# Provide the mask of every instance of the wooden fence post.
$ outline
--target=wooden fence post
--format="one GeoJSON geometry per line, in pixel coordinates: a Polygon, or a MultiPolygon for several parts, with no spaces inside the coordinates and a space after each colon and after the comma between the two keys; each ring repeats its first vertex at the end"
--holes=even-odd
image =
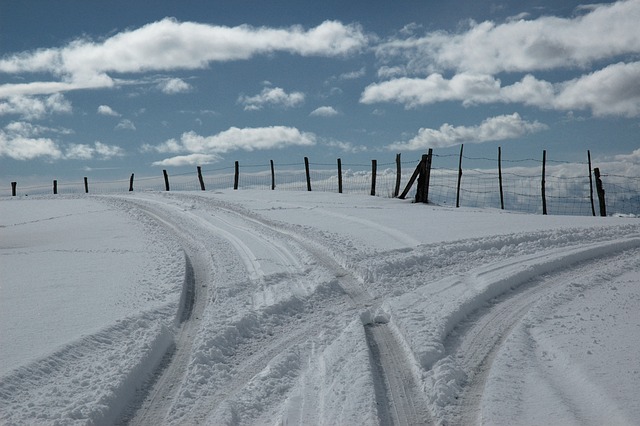
{"type": "Polygon", "coordinates": [[[275,182],[275,174],[274,161],[272,160],[270,160],[271,174],[271,190],[275,190],[276,185],[275,182]]]}
{"type": "Polygon", "coordinates": [[[84,183],[85,193],[88,193],[89,192],[88,185],[88,178],[86,177],[84,177],[84,183]]]}
{"type": "Polygon", "coordinates": [[[425,155],[423,155],[421,160],[414,171],[402,193],[397,197],[400,199],[405,199],[405,198],[416,179],[419,175],[423,167],[423,163],[425,162],[425,155]]]}
{"type": "Polygon", "coordinates": [[[309,162],[308,157],[304,157],[305,169],[307,185],[307,190],[310,191],[311,191],[311,182],[310,177],[309,162]]]}
{"type": "Polygon", "coordinates": [[[130,177],[129,188],[129,190],[130,192],[134,190],[134,173],[132,173],[130,177]]]}
{"type": "Polygon", "coordinates": [[[205,191],[205,186],[202,174],[201,167],[202,166],[197,166],[197,174],[200,185],[202,191],[205,191]]]}
{"type": "Polygon", "coordinates": [[[376,186],[377,166],[377,160],[373,159],[375,160],[372,160],[372,176],[371,191],[371,195],[374,196],[376,195],[376,186]]]}
{"type": "Polygon", "coordinates": [[[17,190],[17,182],[11,182],[12,194],[12,196],[16,196],[17,190]]]}
{"type": "Polygon", "coordinates": [[[396,156],[396,180],[395,187],[393,195],[394,198],[398,197],[400,189],[401,179],[401,155],[399,152],[396,156]]]}
{"type": "Polygon", "coordinates": [[[234,182],[234,190],[236,190],[238,189],[239,179],[239,162],[235,160],[234,182]]]}
{"type": "Polygon", "coordinates": [[[593,170],[596,180],[596,188],[599,201],[600,216],[605,217],[607,216],[606,209],[605,196],[605,192],[603,187],[599,168],[595,168],[593,170]]]}
{"type": "Polygon", "coordinates": [[[341,195],[343,191],[342,172],[342,168],[341,159],[339,158],[337,159],[338,175],[338,191],[341,195]]]}
{"type": "Polygon", "coordinates": [[[166,191],[170,191],[169,179],[168,174],[166,169],[162,171],[164,172],[163,173],[165,185],[165,189],[166,191]]]}
{"type": "Polygon", "coordinates": [[[464,144],[461,144],[459,159],[459,165],[458,174],[457,187],[456,204],[456,208],[459,208],[460,204],[460,193],[462,174],[463,174],[462,170],[462,166],[463,150],[464,144]]]}
{"type": "Polygon", "coordinates": [[[498,166],[499,186],[501,208],[503,211],[504,209],[504,203],[503,184],[502,178],[501,159],[501,147],[498,147],[498,166]]]}
{"type": "Polygon", "coordinates": [[[595,208],[594,204],[593,189],[592,168],[591,159],[589,150],[587,150],[588,158],[589,175],[590,193],[590,199],[592,214],[594,216],[596,216],[595,208]]]}
{"type": "Polygon", "coordinates": [[[53,180],[53,194],[57,194],[57,180],[53,180]]]}
{"type": "Polygon", "coordinates": [[[542,201],[543,211],[543,215],[547,215],[547,209],[545,191],[545,178],[546,156],[546,150],[543,150],[542,171],[541,189],[542,201]]]}
{"type": "Polygon", "coordinates": [[[424,191],[424,198],[423,202],[428,204],[428,198],[430,182],[430,175],[432,166],[433,150],[429,148],[427,156],[427,160],[425,170],[426,175],[424,191]]]}
{"type": "Polygon", "coordinates": [[[432,157],[432,151],[431,147],[428,151],[428,154],[422,156],[419,173],[417,190],[416,195],[416,202],[428,203],[428,193],[430,181],[430,176],[432,157]]]}

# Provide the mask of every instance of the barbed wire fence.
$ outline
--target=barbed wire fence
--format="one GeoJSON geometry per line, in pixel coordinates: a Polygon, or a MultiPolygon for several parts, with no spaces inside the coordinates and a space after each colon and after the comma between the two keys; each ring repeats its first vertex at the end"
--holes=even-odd
{"type": "MultiPolygon", "coordinates": [[[[476,157],[460,154],[432,154],[428,190],[428,202],[435,205],[501,209],[520,212],[568,215],[594,215],[599,212],[590,163],[572,162],[533,158],[515,159],[476,157]],[[474,168],[462,167],[466,162],[473,162],[474,168]]],[[[88,193],[93,194],[124,193],[131,191],[194,191],[203,190],[212,191],[252,189],[259,190],[341,192],[349,194],[373,194],[384,197],[398,196],[397,188],[406,188],[419,160],[401,161],[398,153],[395,162],[372,163],[358,162],[316,163],[310,161],[285,163],[243,164],[204,169],[198,168],[198,174],[192,172],[169,175],[165,169],[163,175],[107,181],[90,181],[86,178],[73,182],[53,181],[53,185],[18,186],[17,182],[11,182],[11,195],[78,194],[88,193]]],[[[605,192],[607,214],[640,216],[640,175],[606,173],[610,162],[602,168],[600,176],[605,192]]],[[[415,198],[417,189],[409,188],[406,198],[415,198]]]]}

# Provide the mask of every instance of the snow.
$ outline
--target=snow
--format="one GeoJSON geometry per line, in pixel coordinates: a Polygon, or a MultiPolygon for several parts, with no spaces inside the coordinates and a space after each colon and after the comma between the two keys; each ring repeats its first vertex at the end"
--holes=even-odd
{"type": "Polygon", "coordinates": [[[379,197],[308,192],[246,190],[211,192],[141,192],[109,196],[47,196],[0,199],[0,423],[7,424],[278,424],[560,424],[633,424],[640,414],[637,397],[640,369],[636,356],[640,347],[640,221],[633,217],[542,216],[486,209],[441,207],[379,197]]]}

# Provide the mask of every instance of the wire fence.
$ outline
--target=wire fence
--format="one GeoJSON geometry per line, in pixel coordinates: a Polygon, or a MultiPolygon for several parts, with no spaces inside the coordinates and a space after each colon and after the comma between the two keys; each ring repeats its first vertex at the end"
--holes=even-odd
{"type": "MultiPolygon", "coordinates": [[[[599,211],[594,182],[588,163],[530,159],[503,159],[466,156],[433,154],[428,191],[428,202],[436,205],[487,208],[493,208],[532,213],[543,213],[543,203],[548,214],[571,215],[594,215],[599,211]],[[472,168],[463,167],[468,162],[474,164],[472,168]],[[540,168],[547,168],[543,176],[540,168]]],[[[129,192],[131,183],[134,191],[179,191],[199,191],[204,186],[207,191],[255,189],[260,190],[308,191],[310,185],[311,191],[338,192],[353,194],[372,194],[384,197],[396,196],[396,187],[399,177],[400,191],[406,186],[419,160],[401,161],[399,154],[395,162],[377,163],[374,176],[372,163],[341,163],[340,174],[336,164],[308,162],[308,175],[303,162],[275,165],[272,172],[272,163],[236,165],[201,170],[202,184],[196,172],[145,177],[108,181],[79,180],[75,182],[54,181],[55,193],[60,194],[94,193],[99,194],[129,192]],[[375,190],[372,184],[375,176],[375,190]]],[[[601,168],[607,213],[613,215],[640,216],[640,173],[609,174],[606,169],[617,170],[616,163],[605,163],[601,168]]],[[[12,194],[27,195],[52,194],[52,185],[19,186],[12,181],[12,194]]],[[[416,188],[410,188],[407,198],[415,198],[416,188]]]]}

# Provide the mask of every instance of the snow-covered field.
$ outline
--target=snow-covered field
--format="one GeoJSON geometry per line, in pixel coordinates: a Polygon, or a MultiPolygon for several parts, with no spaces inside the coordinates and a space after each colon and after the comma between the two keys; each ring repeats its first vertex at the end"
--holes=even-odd
{"type": "Polygon", "coordinates": [[[97,196],[0,198],[0,424],[9,424],[427,424],[638,424],[640,415],[640,218],[527,215],[491,210],[439,207],[386,198],[313,192],[227,191],[219,192],[150,192],[97,196]]]}

